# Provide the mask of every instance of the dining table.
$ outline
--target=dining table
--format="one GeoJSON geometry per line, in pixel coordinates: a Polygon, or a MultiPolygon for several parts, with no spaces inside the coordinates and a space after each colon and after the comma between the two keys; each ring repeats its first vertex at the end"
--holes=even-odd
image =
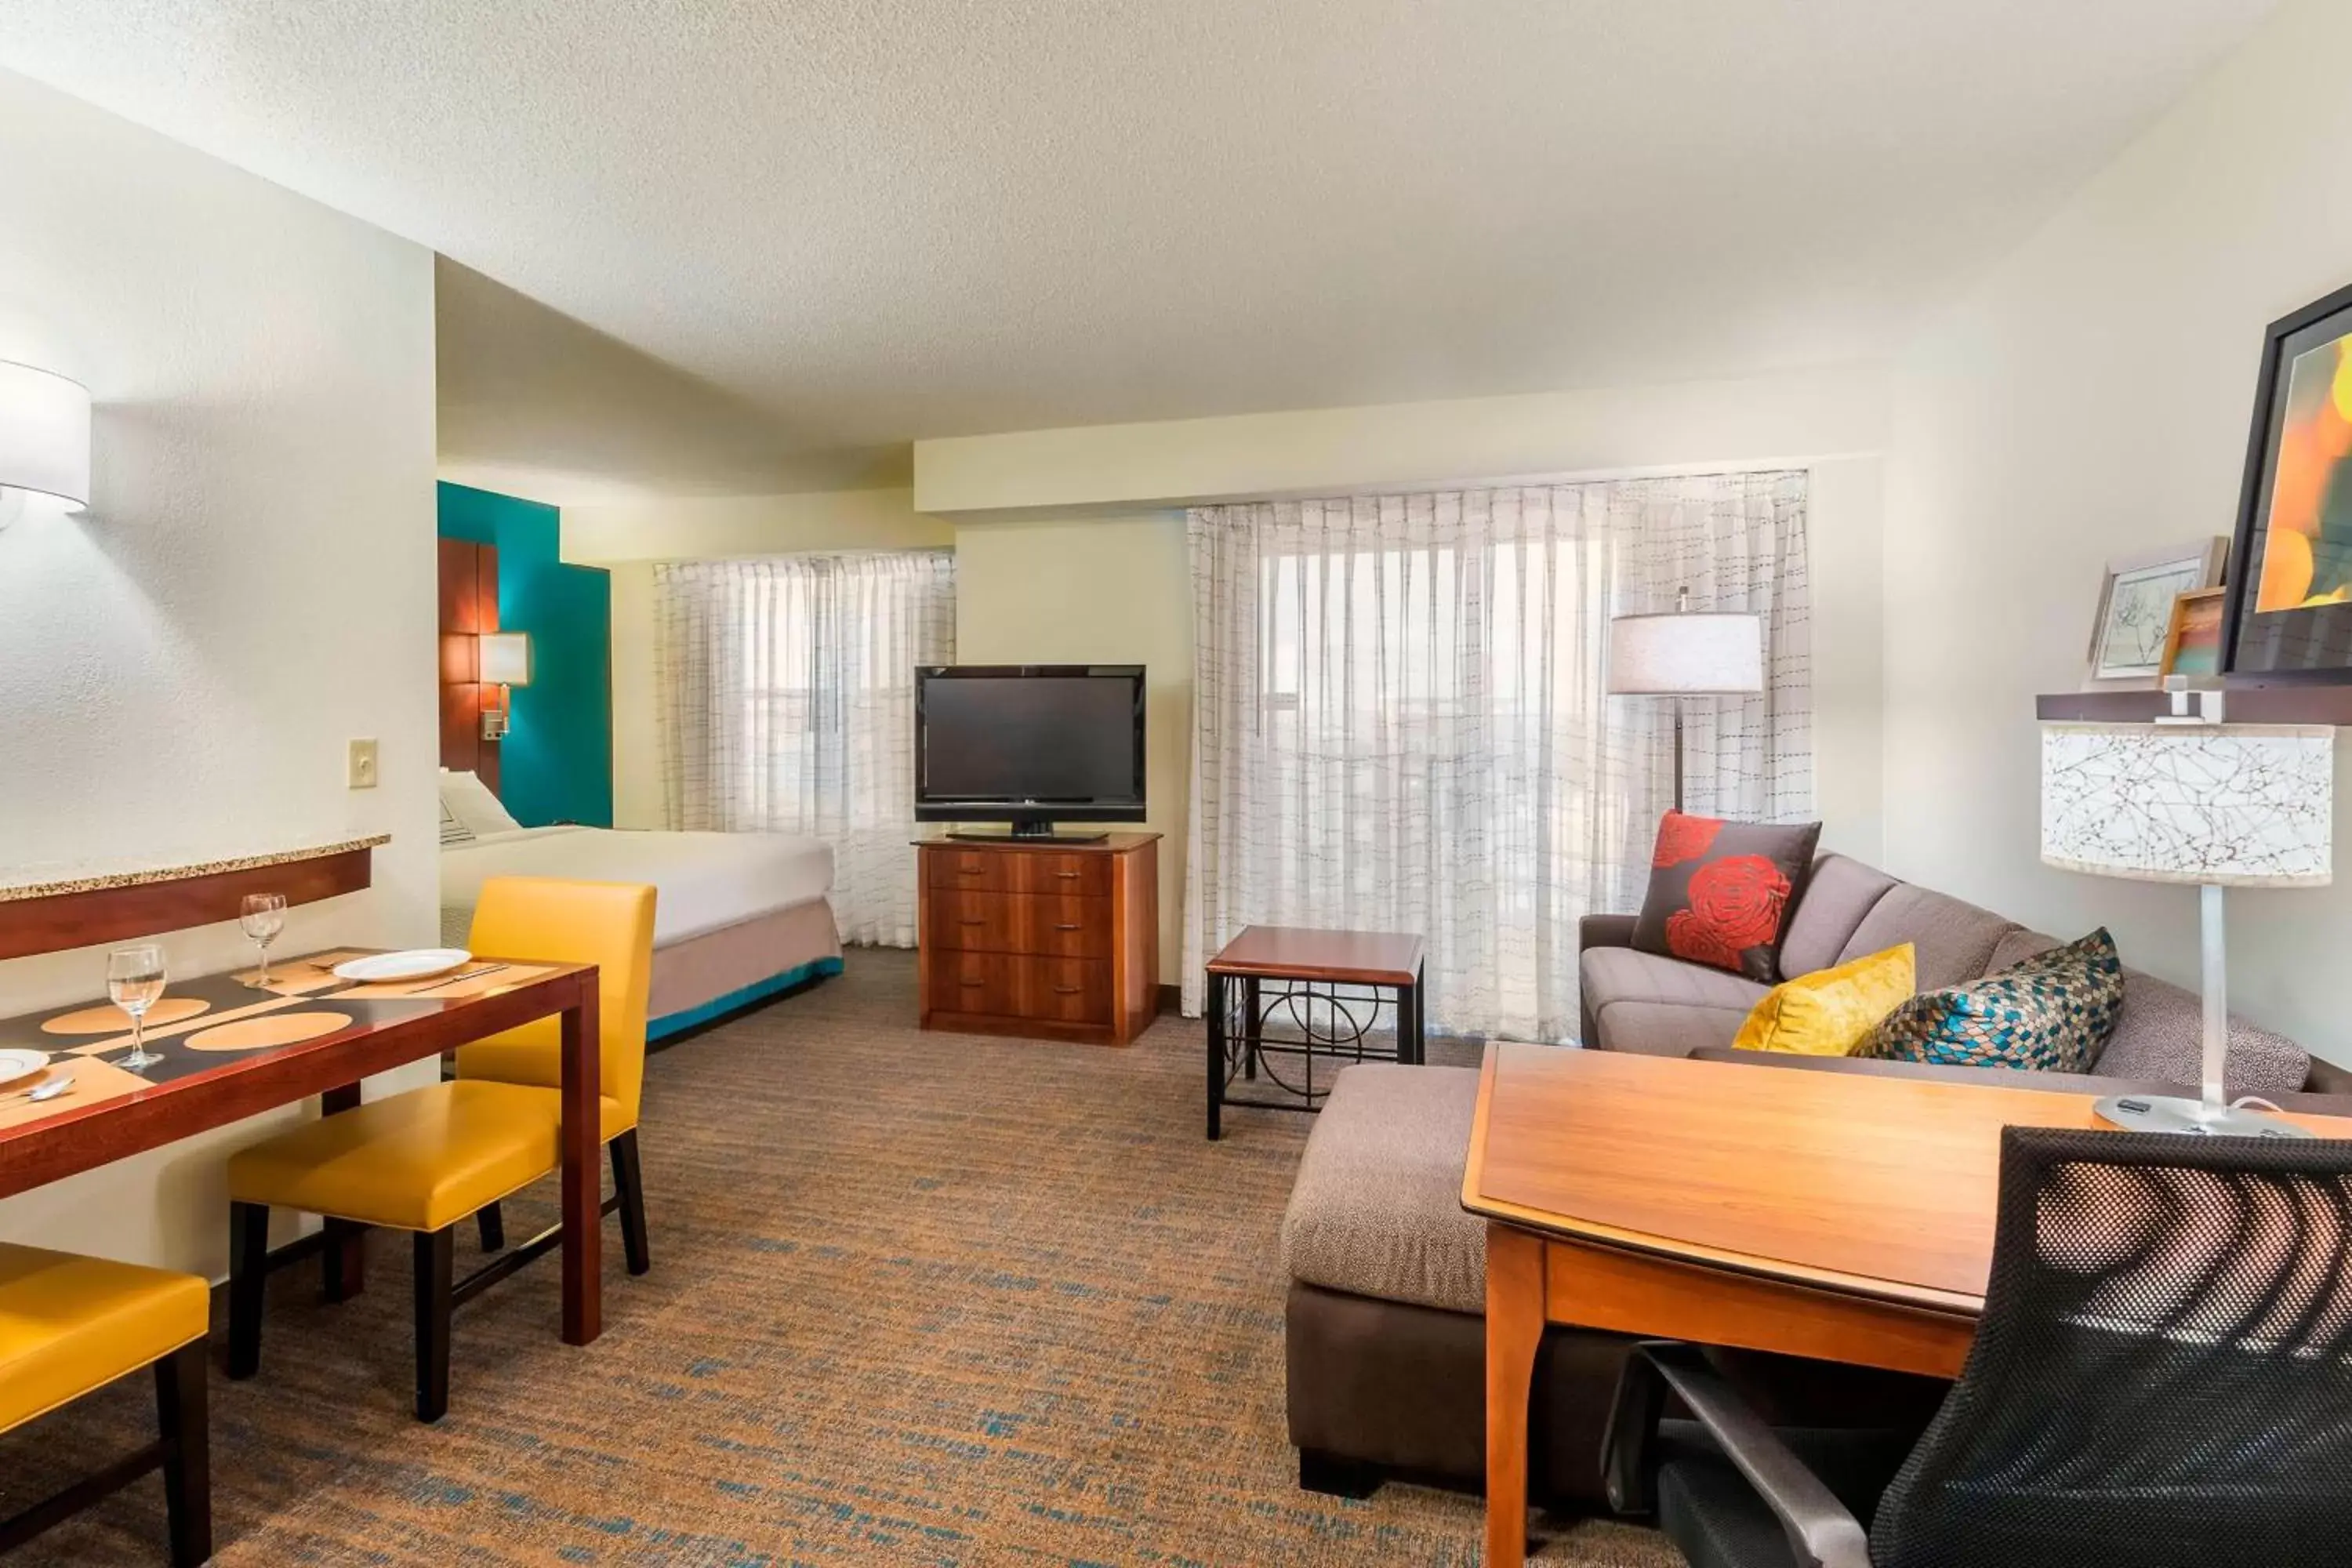
{"type": "MultiPolygon", "coordinates": [[[[395,984],[353,983],[332,971],[373,950],[342,948],[250,969],[174,981],[145,1014],[144,1046],[161,1058],[134,1072],[113,1064],[133,1044],[129,1016],[107,1001],[68,1004],[0,1020],[0,1047],[45,1051],[51,1059],[40,1072],[0,1088],[0,1199],[276,1109],[318,1097],[324,1115],[358,1106],[363,1079],[546,1016],[560,1020],[562,1333],[565,1343],[588,1344],[601,1334],[601,1146],[598,969],[593,965],[476,956],[449,973],[395,984]]],[[[335,1263],[345,1294],[361,1287],[359,1236],[337,1234],[335,1263]]]]}

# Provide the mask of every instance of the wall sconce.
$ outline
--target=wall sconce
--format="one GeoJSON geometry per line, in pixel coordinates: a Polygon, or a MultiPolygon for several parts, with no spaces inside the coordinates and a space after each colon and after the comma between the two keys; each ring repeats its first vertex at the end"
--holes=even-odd
{"type": "Polygon", "coordinates": [[[67,511],[79,510],[88,504],[90,488],[90,400],[87,389],[68,378],[26,365],[0,360],[0,527],[5,527],[23,509],[28,494],[56,498],[67,511]]]}
{"type": "Polygon", "coordinates": [[[528,686],[531,678],[531,651],[529,635],[520,631],[482,634],[478,638],[478,674],[480,683],[500,688],[497,705],[485,701],[482,711],[482,735],[485,740],[499,741],[508,733],[510,726],[511,686],[528,686]]]}

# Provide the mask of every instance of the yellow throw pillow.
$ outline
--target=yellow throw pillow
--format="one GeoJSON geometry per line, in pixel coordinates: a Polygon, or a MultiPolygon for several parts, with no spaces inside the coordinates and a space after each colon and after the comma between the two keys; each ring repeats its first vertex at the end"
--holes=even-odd
{"type": "Polygon", "coordinates": [[[1887,1016],[1916,993],[1916,954],[1913,943],[1907,943],[1785,983],[1774,988],[1754,1007],[1734,1042],[1736,1048],[1822,1056],[1849,1056],[1887,1016]]]}

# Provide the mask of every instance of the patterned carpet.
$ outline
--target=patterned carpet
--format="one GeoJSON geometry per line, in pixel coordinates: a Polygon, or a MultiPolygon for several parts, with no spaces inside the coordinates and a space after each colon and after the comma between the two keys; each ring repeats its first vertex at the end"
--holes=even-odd
{"type": "MultiPolygon", "coordinates": [[[[604,1337],[577,1351],[557,1340],[558,1272],[550,1258],[459,1311],[449,1416],[430,1429],[412,1421],[406,1238],[375,1237],[368,1294],[339,1309],[320,1303],[314,1266],[274,1278],[259,1379],[214,1384],[215,1516],[222,1565],[646,1563],[649,1564],[1470,1564],[1481,1557],[1477,1500],[1393,1484],[1360,1504],[1298,1491],[1284,1427],[1282,1289],[1276,1236],[1307,1119],[1235,1111],[1218,1146],[1201,1137],[1199,1026],[1168,1016],[1127,1051],[919,1033],[908,954],[854,952],[846,975],[683,1043],[651,1060],[644,1146],[656,1270],[631,1280],[608,1226],[604,1337]]],[[[0,1438],[0,1512],[146,1438],[152,1385],[140,1377],[0,1438]]],[[[161,1561],[161,1487],[151,1479],[11,1559],[27,1566],[161,1561]]],[[[1680,1560],[1651,1532],[1590,1521],[1551,1535],[1538,1562],[1605,1568],[1669,1568],[1680,1560]]],[[[550,1192],[510,1205],[510,1235],[551,1215],[550,1192]]]]}

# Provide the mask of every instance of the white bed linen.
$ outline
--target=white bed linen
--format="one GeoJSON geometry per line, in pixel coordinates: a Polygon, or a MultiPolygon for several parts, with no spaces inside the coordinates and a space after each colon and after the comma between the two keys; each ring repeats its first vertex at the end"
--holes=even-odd
{"type": "Polygon", "coordinates": [[[655,942],[657,948],[828,895],[834,879],[834,856],[829,845],[814,837],[778,834],[614,830],[577,826],[549,826],[489,835],[444,849],[442,856],[442,928],[461,946],[484,879],[506,874],[654,884],[657,889],[655,942]]]}

